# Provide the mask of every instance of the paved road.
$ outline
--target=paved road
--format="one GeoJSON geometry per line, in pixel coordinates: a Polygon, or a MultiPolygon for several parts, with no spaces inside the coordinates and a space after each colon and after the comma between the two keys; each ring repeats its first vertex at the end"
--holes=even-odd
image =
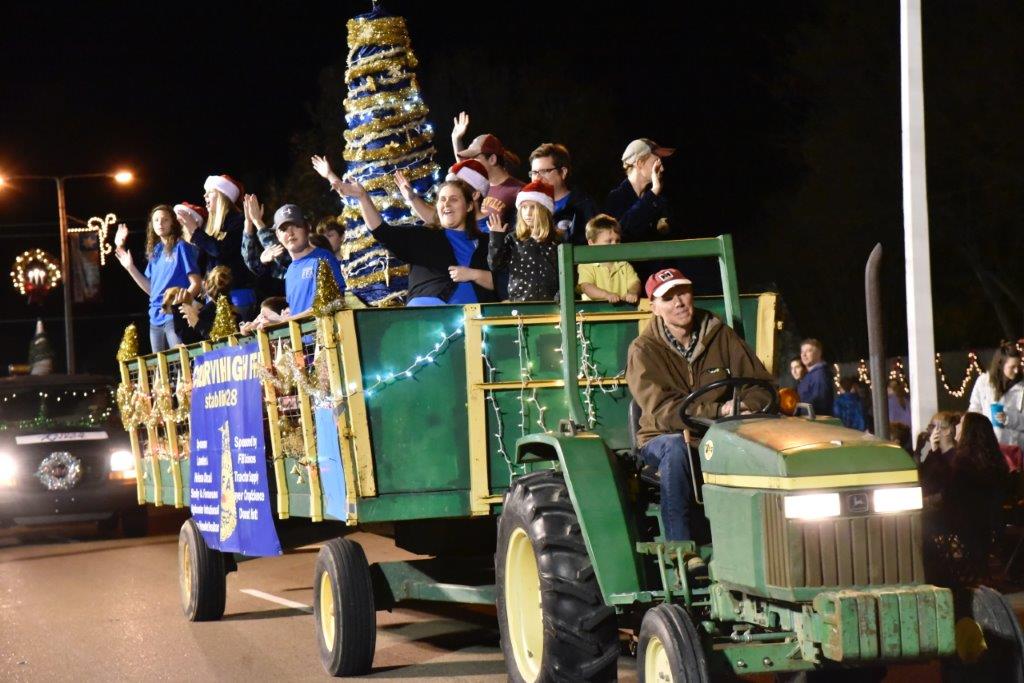
{"type": "MultiPolygon", "coordinates": [[[[194,681],[306,680],[325,677],[319,663],[311,614],[313,566],[317,549],[311,546],[282,557],[245,562],[229,578],[226,616],[221,622],[190,624],[181,615],[175,562],[178,518],[166,517],[157,521],[156,535],[140,539],[103,539],[87,528],[57,531],[0,531],[0,680],[52,681],[135,680],[194,681]]],[[[368,678],[376,681],[441,680],[506,681],[493,609],[421,604],[414,608],[378,613],[378,640],[373,672],[368,678]]],[[[378,536],[355,534],[371,561],[412,557],[378,536]]],[[[891,672],[887,680],[921,683],[938,679],[938,669],[934,667],[905,667],[891,672]]],[[[620,659],[620,680],[635,681],[633,659],[620,659]]]]}

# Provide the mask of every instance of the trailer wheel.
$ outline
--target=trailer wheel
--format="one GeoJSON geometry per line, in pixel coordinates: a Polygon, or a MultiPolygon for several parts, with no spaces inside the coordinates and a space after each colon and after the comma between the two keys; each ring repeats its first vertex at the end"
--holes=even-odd
{"type": "Polygon", "coordinates": [[[561,474],[550,470],[526,475],[516,480],[506,495],[498,527],[498,540],[495,562],[496,581],[498,586],[497,605],[502,648],[511,681],[528,683],[555,680],[612,680],[616,678],[619,647],[614,609],[604,604],[580,529],[577,517],[561,474]]]}
{"type": "Polygon", "coordinates": [[[366,675],[371,671],[376,639],[376,613],[370,571],[365,555],[360,545],[348,539],[336,537],[321,547],[315,566],[314,583],[314,618],[321,660],[325,670],[333,677],[366,675]]]}
{"type": "Polygon", "coordinates": [[[706,683],[711,681],[707,660],[701,640],[688,614],[679,605],[663,604],[646,611],[642,621],[637,652],[637,663],[638,681],[650,683],[669,681],[673,683],[706,683]]]}
{"type": "Polygon", "coordinates": [[[960,590],[955,593],[957,623],[956,628],[957,656],[943,663],[943,680],[952,683],[963,681],[1024,681],[1024,634],[1012,608],[1003,595],[987,586],[978,586],[960,590]]]}
{"type": "Polygon", "coordinates": [[[221,552],[208,547],[193,519],[189,518],[181,527],[178,546],[179,581],[183,611],[188,621],[211,621],[218,620],[224,615],[226,595],[226,578],[224,557],[221,552]]]}

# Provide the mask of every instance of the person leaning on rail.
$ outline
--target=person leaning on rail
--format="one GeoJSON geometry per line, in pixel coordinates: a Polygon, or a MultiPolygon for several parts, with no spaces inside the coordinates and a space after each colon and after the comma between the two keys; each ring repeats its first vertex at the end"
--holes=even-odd
{"type": "MultiPolygon", "coordinates": [[[[688,395],[704,386],[729,377],[773,380],[759,359],[734,330],[712,313],[695,307],[692,282],[676,268],[657,271],[646,280],[646,293],[651,302],[653,316],[651,322],[629,347],[626,375],[631,394],[642,411],[636,440],[639,452],[646,463],[657,468],[660,478],[662,517],[667,541],[691,540],[692,473],[680,407],[688,395]]],[[[711,392],[690,406],[689,416],[715,419],[732,415],[732,403],[723,389],[719,392],[711,392]]],[[[750,387],[740,393],[741,411],[757,411],[768,405],[770,398],[765,388],[750,387]]]]}

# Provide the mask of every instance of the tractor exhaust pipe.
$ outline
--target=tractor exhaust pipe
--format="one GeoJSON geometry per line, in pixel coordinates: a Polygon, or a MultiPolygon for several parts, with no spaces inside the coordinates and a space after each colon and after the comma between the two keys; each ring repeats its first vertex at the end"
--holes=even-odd
{"type": "Polygon", "coordinates": [[[883,439],[889,439],[889,428],[887,394],[887,375],[885,369],[885,356],[881,298],[880,271],[882,252],[882,246],[879,242],[872,250],[867,261],[865,272],[865,294],[869,348],[869,370],[873,380],[871,386],[874,426],[874,434],[883,439]]]}

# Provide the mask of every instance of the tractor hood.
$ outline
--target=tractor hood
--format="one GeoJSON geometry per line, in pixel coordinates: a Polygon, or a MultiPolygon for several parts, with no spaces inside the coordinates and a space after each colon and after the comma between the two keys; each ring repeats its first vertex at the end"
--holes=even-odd
{"type": "Polygon", "coordinates": [[[699,450],[706,483],[759,488],[784,489],[823,488],[877,484],[911,483],[917,481],[916,467],[910,457],[901,447],[871,435],[837,425],[832,421],[820,421],[791,417],[771,417],[722,421],[712,426],[702,440],[699,450]]]}

